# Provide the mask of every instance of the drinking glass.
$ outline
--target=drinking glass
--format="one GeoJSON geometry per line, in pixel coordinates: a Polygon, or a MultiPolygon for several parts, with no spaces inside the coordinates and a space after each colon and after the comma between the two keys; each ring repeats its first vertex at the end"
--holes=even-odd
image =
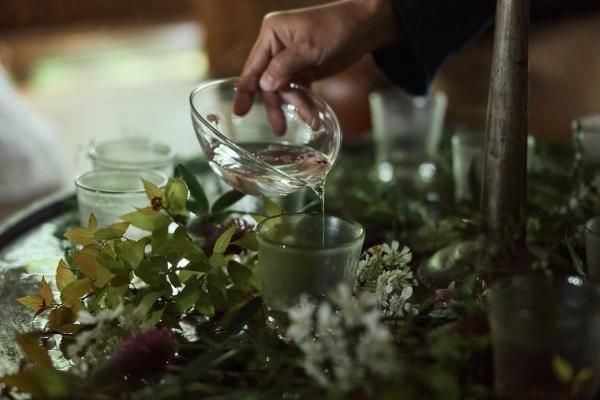
{"type": "Polygon", "coordinates": [[[572,126],[574,134],[578,134],[581,135],[583,155],[584,162],[597,164],[600,163],[600,113],[594,113],[592,114],[588,114],[574,120],[572,126]]]}
{"type": "Polygon", "coordinates": [[[161,172],[168,176],[172,176],[174,167],[175,152],[169,145],[141,137],[128,137],[105,141],[97,144],[93,142],[90,146],[88,153],[93,163],[93,168],[96,170],[114,169],[119,170],[143,170],[147,169],[154,170],[161,172]]]}
{"type": "Polygon", "coordinates": [[[587,272],[590,279],[596,282],[600,279],[600,216],[589,219],[585,226],[585,240],[587,267],[587,272]]]}
{"type": "Polygon", "coordinates": [[[390,181],[396,178],[410,178],[415,174],[421,164],[429,161],[436,156],[441,140],[447,103],[447,99],[444,93],[440,92],[433,93],[427,96],[411,96],[399,89],[385,89],[374,91],[369,97],[372,123],[376,149],[376,160],[378,173],[381,180],[390,181]]]}
{"type": "Polygon", "coordinates": [[[468,202],[473,201],[476,197],[478,193],[473,193],[474,184],[480,184],[482,179],[483,159],[483,148],[485,135],[481,133],[463,131],[459,131],[452,136],[451,140],[452,160],[452,164],[455,192],[455,198],[457,202],[468,202]]]}
{"type": "Polygon", "coordinates": [[[353,288],[358,262],[366,231],[359,223],[332,216],[317,214],[286,214],[265,219],[256,227],[259,245],[259,258],[263,299],[267,315],[267,325],[278,330],[285,328],[285,314],[287,310],[297,304],[301,295],[306,294],[314,298],[321,298],[342,282],[353,288]]]}
{"type": "Polygon", "coordinates": [[[499,281],[492,285],[490,303],[490,318],[494,359],[495,389],[500,399],[520,400],[525,399],[591,399],[598,388],[600,376],[600,291],[598,287],[574,276],[561,279],[538,275],[517,275],[499,281]],[[573,372],[567,383],[559,378],[555,366],[557,362],[568,363],[573,372]],[[579,383],[573,378],[587,370],[588,378],[579,383]]]}
{"type": "MultiPolygon", "coordinates": [[[[149,201],[146,195],[141,178],[151,182],[162,188],[166,186],[168,178],[161,172],[149,170],[133,170],[129,171],[109,170],[99,170],[85,173],[76,178],[76,189],[79,211],[80,224],[87,227],[89,217],[92,212],[95,216],[99,227],[104,227],[120,221],[120,216],[133,211],[137,208],[143,208],[149,206],[149,201]]],[[[143,236],[143,232],[131,226],[125,236],[143,236]]]]}

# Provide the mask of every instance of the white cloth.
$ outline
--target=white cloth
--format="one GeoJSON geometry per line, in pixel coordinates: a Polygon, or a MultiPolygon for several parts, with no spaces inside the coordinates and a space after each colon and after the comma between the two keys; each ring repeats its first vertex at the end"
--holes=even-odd
{"type": "Polygon", "coordinates": [[[62,160],[60,143],[52,127],[26,104],[12,84],[7,73],[0,64],[0,204],[8,204],[30,199],[36,196],[50,191],[59,187],[63,181],[65,166],[62,160]]]}

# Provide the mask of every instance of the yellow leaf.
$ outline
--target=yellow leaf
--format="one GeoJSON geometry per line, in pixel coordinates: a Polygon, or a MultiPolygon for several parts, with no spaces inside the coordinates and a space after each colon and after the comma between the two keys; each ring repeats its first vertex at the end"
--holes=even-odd
{"type": "Polygon", "coordinates": [[[143,185],[147,196],[150,201],[155,198],[162,198],[162,192],[160,188],[156,185],[153,183],[142,178],[143,185]]]}
{"type": "Polygon", "coordinates": [[[43,301],[42,297],[37,295],[33,295],[35,296],[27,296],[19,298],[16,301],[33,310],[33,311],[37,311],[38,310],[42,307],[43,301]]]}
{"type": "Polygon", "coordinates": [[[112,272],[105,267],[101,265],[100,264],[96,272],[96,278],[94,282],[95,286],[100,288],[105,286],[116,276],[112,272]]]}
{"type": "Polygon", "coordinates": [[[46,306],[50,306],[56,303],[54,299],[54,296],[51,289],[49,285],[45,279],[45,277],[42,277],[39,294],[46,303],[46,306]]]}
{"type": "Polygon", "coordinates": [[[96,287],[102,287],[109,283],[115,275],[109,270],[98,262],[98,260],[92,256],[84,253],[77,253],[72,256],[79,266],[82,273],[93,282],[96,287]]]}
{"type": "Polygon", "coordinates": [[[73,255],[73,258],[79,267],[80,270],[84,275],[92,280],[95,280],[98,266],[99,264],[95,257],[89,254],[80,252],[73,255]]]}
{"type": "Polygon", "coordinates": [[[86,245],[95,242],[94,233],[88,229],[84,228],[76,228],[69,231],[63,235],[74,244],[86,245]]]}
{"type": "Polygon", "coordinates": [[[126,222],[119,222],[121,223],[116,223],[109,226],[105,228],[98,229],[95,233],[95,238],[98,240],[107,240],[122,237],[127,230],[130,224],[126,222]]]}
{"type": "Polygon", "coordinates": [[[57,287],[61,292],[65,286],[77,279],[74,273],[70,269],[66,263],[61,259],[57,268],[56,275],[56,281],[57,287]]]}
{"type": "Polygon", "coordinates": [[[61,293],[61,298],[66,306],[72,307],[79,302],[82,297],[93,291],[94,287],[90,279],[88,278],[84,278],[73,282],[69,284],[65,287],[61,293]]]}
{"type": "Polygon", "coordinates": [[[27,358],[36,366],[47,368],[53,368],[52,362],[48,354],[47,350],[42,347],[37,338],[26,334],[17,335],[16,340],[18,344],[24,353],[27,358]]]}
{"type": "Polygon", "coordinates": [[[94,214],[92,212],[89,217],[88,224],[88,229],[92,232],[96,231],[97,229],[97,220],[94,214]]]}

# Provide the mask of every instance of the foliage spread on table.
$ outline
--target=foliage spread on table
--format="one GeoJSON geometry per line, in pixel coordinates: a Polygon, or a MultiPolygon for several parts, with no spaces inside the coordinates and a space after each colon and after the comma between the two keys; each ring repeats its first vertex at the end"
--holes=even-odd
{"type": "MultiPolygon", "coordinates": [[[[289,312],[288,343],[265,328],[260,298],[255,238],[250,219],[228,210],[242,195],[229,191],[210,206],[199,183],[188,169],[180,167],[181,180],[171,180],[164,191],[145,182],[150,206],[125,215],[122,222],[99,230],[92,216],[87,228],[77,228],[64,234],[72,243],[56,270],[56,286],[60,294],[57,298],[44,278],[37,293],[17,300],[48,320],[44,331],[21,334],[17,341],[27,360],[20,372],[3,378],[5,395],[21,391],[36,398],[151,399],[185,398],[304,399],[332,398],[373,399],[491,399],[492,374],[485,301],[486,282],[475,273],[446,287],[426,288],[415,279],[416,264],[442,247],[474,238],[478,218],[475,205],[448,206],[447,159],[439,160],[437,180],[412,193],[378,183],[366,174],[359,177],[356,170],[339,166],[328,186],[328,202],[338,214],[349,214],[369,227],[370,243],[392,239],[369,248],[360,261],[356,288],[340,287],[318,304],[304,299],[289,312]],[[135,241],[122,237],[130,225],[150,231],[149,235],[135,241]],[[420,199],[433,185],[443,202],[425,202],[420,199]],[[399,242],[410,244],[414,252],[399,242]]],[[[535,257],[534,268],[583,274],[581,225],[588,217],[600,214],[600,181],[587,177],[578,157],[555,153],[556,146],[538,143],[531,165],[527,224],[530,250],[535,257]]],[[[267,214],[279,213],[276,205],[267,201],[267,214]]],[[[558,363],[558,376],[570,366],[558,363]]]]}

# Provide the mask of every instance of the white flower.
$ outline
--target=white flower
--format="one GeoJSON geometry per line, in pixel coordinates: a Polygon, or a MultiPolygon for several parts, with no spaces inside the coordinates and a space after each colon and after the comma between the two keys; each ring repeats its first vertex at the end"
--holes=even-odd
{"type": "Polygon", "coordinates": [[[384,272],[378,279],[375,293],[379,308],[386,316],[401,317],[418,314],[418,308],[409,302],[413,293],[413,287],[418,284],[410,268],[390,271],[384,272]]]}
{"type": "Polygon", "coordinates": [[[289,310],[290,326],[286,334],[304,354],[303,366],[307,374],[313,378],[318,384],[331,390],[346,393],[362,383],[367,375],[388,376],[395,370],[395,350],[390,332],[381,322],[382,316],[376,307],[374,295],[364,293],[354,298],[349,287],[341,285],[324,301],[317,305],[309,302],[306,298],[302,298],[299,305],[289,310]]]}

